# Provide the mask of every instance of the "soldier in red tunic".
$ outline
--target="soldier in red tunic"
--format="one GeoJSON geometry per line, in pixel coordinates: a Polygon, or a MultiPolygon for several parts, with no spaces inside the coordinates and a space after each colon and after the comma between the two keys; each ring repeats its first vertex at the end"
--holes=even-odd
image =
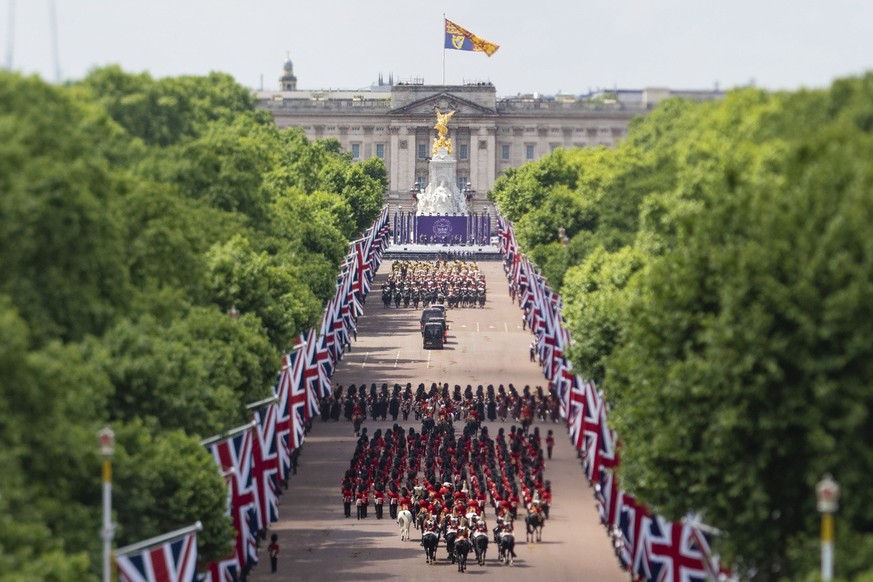
{"type": "Polygon", "coordinates": [[[392,485],[387,492],[387,496],[389,501],[389,515],[391,519],[395,520],[397,519],[398,505],[400,495],[392,485]]]}
{"type": "Polygon", "coordinates": [[[380,484],[378,484],[374,492],[374,502],[377,520],[381,520],[383,516],[383,508],[385,493],[380,484]]]}
{"type": "Polygon", "coordinates": [[[548,459],[552,459],[552,454],[555,441],[552,430],[548,430],[546,441],[547,449],[547,455],[548,459]]]}

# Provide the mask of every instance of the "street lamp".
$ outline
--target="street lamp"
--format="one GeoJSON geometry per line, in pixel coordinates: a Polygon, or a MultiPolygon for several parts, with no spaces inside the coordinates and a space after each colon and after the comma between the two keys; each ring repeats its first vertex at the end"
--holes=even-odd
{"type": "Polygon", "coordinates": [[[838,509],[839,493],[839,486],[830,473],[825,473],[821,480],[817,483],[815,488],[817,499],[817,510],[822,514],[821,529],[821,577],[824,582],[829,582],[833,577],[834,528],[833,515],[838,509]]]}
{"type": "Polygon", "coordinates": [[[103,527],[101,533],[103,544],[103,582],[111,582],[111,548],[114,532],[111,521],[111,461],[114,451],[114,433],[108,425],[98,432],[100,447],[100,453],[103,460],[102,467],[102,475],[103,527]]]}

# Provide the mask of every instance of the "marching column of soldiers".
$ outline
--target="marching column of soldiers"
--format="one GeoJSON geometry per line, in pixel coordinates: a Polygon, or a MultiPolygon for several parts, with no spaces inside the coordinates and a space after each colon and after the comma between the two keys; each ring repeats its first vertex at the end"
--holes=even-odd
{"type": "Polygon", "coordinates": [[[460,385],[455,385],[451,394],[447,384],[432,383],[428,392],[422,382],[414,393],[410,382],[404,387],[395,383],[390,391],[387,383],[383,383],[379,389],[374,382],[368,388],[366,384],[350,384],[347,389],[342,385],[338,385],[331,396],[323,399],[321,403],[320,416],[322,421],[338,421],[342,418],[352,423],[358,417],[362,422],[368,419],[396,422],[400,418],[407,422],[411,414],[414,420],[421,421],[432,396],[438,390],[444,403],[438,414],[451,414],[454,420],[501,421],[513,420],[528,428],[534,421],[560,423],[558,399],[551,388],[524,386],[520,393],[511,383],[506,388],[501,384],[496,388],[490,384],[485,388],[479,384],[475,390],[469,383],[463,391],[460,385]]]}
{"type": "Polygon", "coordinates": [[[395,261],[392,266],[391,273],[382,285],[382,302],[387,309],[390,305],[419,308],[420,303],[424,308],[431,304],[445,304],[448,308],[471,307],[484,307],[486,300],[486,289],[485,274],[481,273],[476,262],[459,260],[447,261],[395,261]]]}
{"type": "Polygon", "coordinates": [[[493,507],[499,523],[511,528],[521,506],[533,513],[541,511],[547,518],[551,499],[550,482],[544,479],[544,450],[538,427],[532,428],[510,426],[507,433],[502,426],[493,438],[486,427],[482,427],[475,407],[468,408],[462,434],[456,439],[454,421],[462,418],[446,384],[441,387],[434,383],[428,393],[421,384],[414,399],[420,410],[421,430],[405,429],[396,423],[384,432],[380,428],[369,437],[366,427],[362,429],[350,464],[340,483],[345,517],[351,518],[354,506],[356,519],[367,519],[370,504],[374,504],[376,519],[382,519],[384,504],[387,498],[390,518],[397,519],[398,509],[412,512],[416,525],[424,531],[428,528],[484,528],[486,503],[493,507]]]}

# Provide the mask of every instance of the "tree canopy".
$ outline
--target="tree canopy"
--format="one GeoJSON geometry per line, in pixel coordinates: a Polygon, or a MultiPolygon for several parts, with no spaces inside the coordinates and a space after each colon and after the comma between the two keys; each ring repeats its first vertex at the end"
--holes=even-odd
{"type": "Polygon", "coordinates": [[[197,539],[204,564],[228,553],[234,535],[226,510],[227,489],[211,456],[199,441],[251,420],[245,405],[269,396],[283,350],[319,319],[349,243],[377,218],[386,182],[385,166],[378,159],[355,163],[333,142],[309,142],[299,130],[277,130],[269,114],[255,109],[253,95],[226,75],[157,79],[113,66],[95,70],[79,83],[63,87],[0,71],[0,356],[0,580],[89,580],[98,577],[100,548],[100,465],[96,432],[107,423],[117,434],[115,465],[117,544],[128,544],[200,521],[205,525],[197,539]],[[240,317],[227,316],[233,306],[240,317]]]}
{"type": "Polygon", "coordinates": [[[720,102],[698,104],[672,99],[632,124],[627,138],[618,148],[562,151],[511,172],[497,182],[491,196],[507,216],[516,222],[518,240],[547,276],[562,285],[574,366],[603,387],[622,449],[621,484],[660,513],[675,520],[692,510],[729,535],[716,541],[717,549],[744,574],[755,572],[761,580],[813,577],[817,566],[818,519],[813,485],[828,471],[840,482],[843,495],[837,517],[839,537],[853,541],[850,547],[837,543],[838,576],[873,576],[873,514],[867,478],[873,468],[873,389],[873,313],[868,291],[873,288],[873,183],[873,74],[859,78],[840,80],[827,90],[770,93],[748,89],[731,92],[720,102]],[[564,227],[569,241],[559,241],[557,228],[564,227]]]}

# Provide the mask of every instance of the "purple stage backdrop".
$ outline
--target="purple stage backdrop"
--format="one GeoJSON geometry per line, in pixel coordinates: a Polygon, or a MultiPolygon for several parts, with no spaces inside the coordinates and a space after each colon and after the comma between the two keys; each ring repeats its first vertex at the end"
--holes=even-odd
{"type": "Polygon", "coordinates": [[[468,217],[464,216],[418,216],[416,226],[417,242],[433,242],[437,243],[448,242],[457,236],[461,242],[467,243],[467,225],[468,217]]]}

